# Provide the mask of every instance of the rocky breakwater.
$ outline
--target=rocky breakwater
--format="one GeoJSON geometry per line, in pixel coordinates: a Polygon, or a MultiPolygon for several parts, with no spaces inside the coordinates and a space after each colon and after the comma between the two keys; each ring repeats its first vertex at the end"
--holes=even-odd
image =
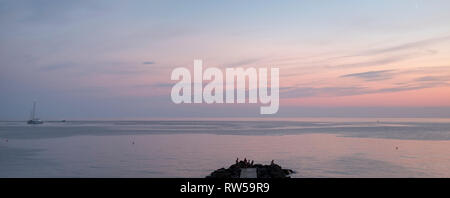
{"type": "Polygon", "coordinates": [[[241,169],[256,168],[257,178],[289,178],[291,174],[295,171],[288,169],[284,169],[279,165],[274,163],[273,159],[269,165],[258,164],[254,164],[253,160],[251,161],[246,159],[242,160],[236,159],[236,162],[228,168],[221,168],[214,171],[208,176],[206,178],[241,178],[241,169]]]}

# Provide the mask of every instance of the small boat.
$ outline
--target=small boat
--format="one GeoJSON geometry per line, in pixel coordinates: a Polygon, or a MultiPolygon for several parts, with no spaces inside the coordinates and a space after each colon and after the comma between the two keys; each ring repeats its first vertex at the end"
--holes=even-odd
{"type": "Polygon", "coordinates": [[[27,121],[27,124],[43,124],[44,122],[38,118],[35,117],[36,102],[34,100],[33,104],[33,108],[31,113],[31,117],[30,120],[27,121]]]}

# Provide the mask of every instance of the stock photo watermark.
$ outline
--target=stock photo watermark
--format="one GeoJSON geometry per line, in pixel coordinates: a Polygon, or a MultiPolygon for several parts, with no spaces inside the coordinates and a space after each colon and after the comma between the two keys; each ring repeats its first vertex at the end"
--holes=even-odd
{"type": "Polygon", "coordinates": [[[171,93],[171,99],[175,104],[190,103],[222,104],[223,103],[231,104],[238,103],[259,103],[266,106],[260,106],[260,114],[274,114],[278,112],[279,106],[279,68],[270,68],[270,85],[269,87],[268,68],[255,68],[251,67],[245,68],[240,67],[234,68],[225,68],[225,76],[219,68],[213,67],[209,67],[203,70],[203,60],[194,60],[193,80],[189,68],[181,67],[176,68],[172,71],[171,80],[178,81],[172,88],[171,93]],[[209,81],[204,87],[203,81],[209,81]],[[248,99],[246,94],[248,91],[248,99]],[[248,78],[248,87],[247,85],[248,78]]]}

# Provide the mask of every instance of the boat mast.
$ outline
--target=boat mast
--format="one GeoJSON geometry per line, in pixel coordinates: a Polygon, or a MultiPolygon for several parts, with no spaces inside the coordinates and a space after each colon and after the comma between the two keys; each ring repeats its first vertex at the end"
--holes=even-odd
{"type": "Polygon", "coordinates": [[[36,119],[35,118],[35,111],[36,105],[36,101],[33,101],[33,105],[32,116],[32,120],[36,119]]]}

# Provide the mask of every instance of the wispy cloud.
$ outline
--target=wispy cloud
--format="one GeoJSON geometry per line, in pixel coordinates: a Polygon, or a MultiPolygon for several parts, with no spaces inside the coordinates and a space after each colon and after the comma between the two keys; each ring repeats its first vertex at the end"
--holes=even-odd
{"type": "Polygon", "coordinates": [[[162,88],[168,88],[173,87],[175,83],[157,83],[155,84],[150,85],[152,86],[162,88]]]}
{"type": "Polygon", "coordinates": [[[343,96],[362,95],[366,94],[385,93],[400,92],[405,91],[416,90],[434,87],[441,86],[448,86],[448,84],[436,83],[425,83],[427,84],[410,85],[396,86],[388,88],[375,89],[366,87],[344,87],[302,87],[288,88],[283,90],[285,91],[280,91],[280,98],[293,98],[314,97],[324,97],[343,96]]]}
{"type": "Polygon", "coordinates": [[[340,76],[341,78],[345,78],[352,77],[362,79],[366,81],[378,81],[382,80],[391,79],[393,75],[392,71],[395,71],[393,70],[382,70],[380,71],[372,71],[357,73],[353,73],[340,76]]]}
{"type": "Polygon", "coordinates": [[[321,96],[338,96],[357,95],[365,92],[369,89],[365,87],[354,87],[350,86],[348,87],[299,87],[283,88],[280,92],[280,97],[283,98],[300,98],[304,97],[321,96]]]}
{"type": "Polygon", "coordinates": [[[422,76],[424,77],[416,78],[415,81],[421,81],[430,82],[430,81],[434,82],[439,81],[439,82],[446,81],[450,81],[450,76],[422,76]]]}
{"type": "Polygon", "coordinates": [[[222,66],[227,67],[242,67],[256,63],[262,60],[262,58],[248,58],[250,59],[245,59],[234,62],[228,63],[222,66]]]}
{"type": "Polygon", "coordinates": [[[391,56],[383,57],[370,60],[357,62],[351,63],[340,64],[334,65],[329,66],[331,67],[367,67],[380,66],[398,62],[406,60],[411,58],[415,58],[419,56],[420,55],[424,55],[423,53],[421,54],[414,53],[410,54],[396,55],[391,56]]]}
{"type": "Polygon", "coordinates": [[[40,67],[39,68],[40,71],[53,71],[67,69],[75,65],[71,63],[60,63],[58,64],[53,64],[40,67]]]}
{"type": "Polygon", "coordinates": [[[395,52],[404,50],[415,49],[421,49],[424,47],[443,42],[450,41],[450,36],[442,36],[444,37],[439,37],[433,38],[417,41],[405,43],[393,46],[365,51],[366,52],[361,53],[361,55],[374,55],[378,54],[395,52]]]}
{"type": "Polygon", "coordinates": [[[434,45],[450,41],[450,36],[442,36],[440,37],[431,38],[423,40],[409,42],[396,45],[369,49],[362,49],[357,52],[346,52],[342,54],[333,53],[329,54],[326,53],[314,56],[287,57],[278,59],[275,62],[276,65],[292,65],[295,69],[300,65],[307,65],[314,66],[315,68],[324,66],[325,68],[362,67],[380,66],[390,64],[424,56],[437,54],[438,50],[429,48],[434,45]],[[356,57],[363,57],[367,60],[357,61],[352,61],[351,59],[356,57]],[[415,51],[410,49],[417,49],[415,51]],[[310,60],[307,62],[304,60],[310,60]],[[336,63],[337,60],[340,63],[336,63]]]}
{"type": "Polygon", "coordinates": [[[153,61],[145,61],[141,64],[148,65],[152,65],[156,63],[153,61]]]}

